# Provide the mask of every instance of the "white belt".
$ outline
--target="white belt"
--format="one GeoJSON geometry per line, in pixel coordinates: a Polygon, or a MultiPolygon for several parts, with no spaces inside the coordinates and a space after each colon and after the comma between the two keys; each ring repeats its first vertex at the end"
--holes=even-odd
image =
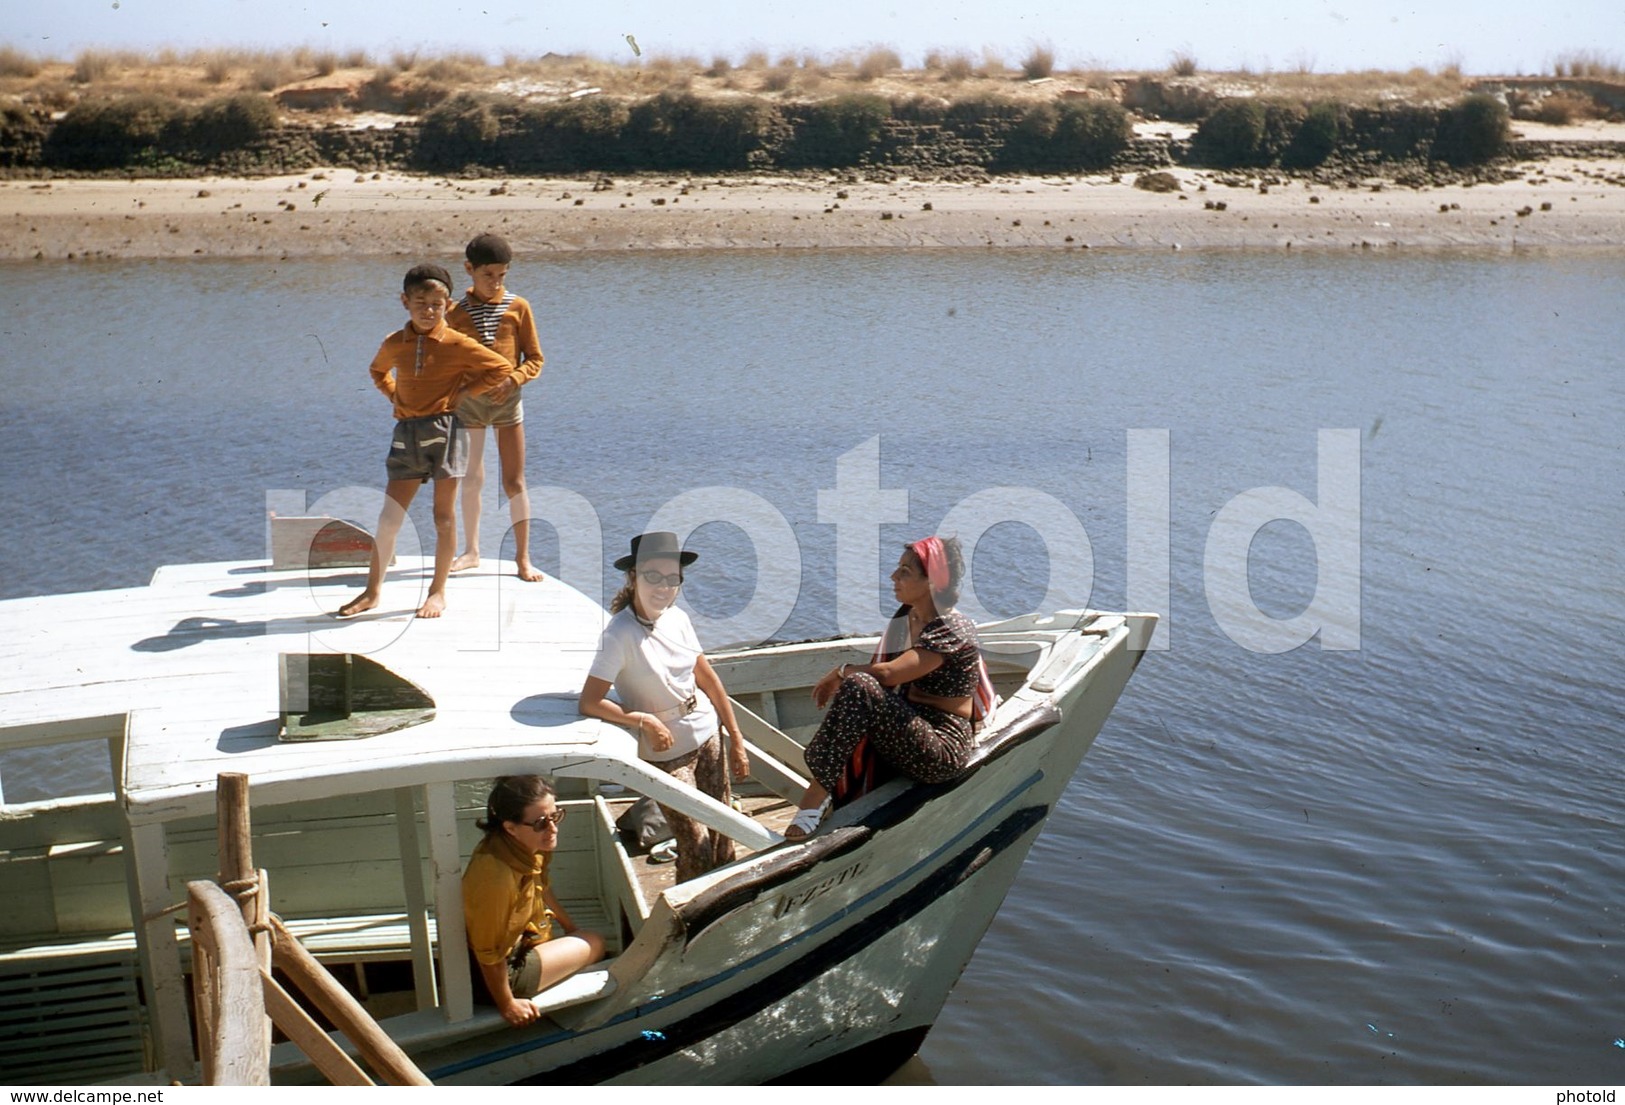
{"type": "Polygon", "coordinates": [[[662,722],[670,721],[697,711],[697,696],[691,695],[683,702],[677,705],[661,711],[643,711],[662,722]]]}

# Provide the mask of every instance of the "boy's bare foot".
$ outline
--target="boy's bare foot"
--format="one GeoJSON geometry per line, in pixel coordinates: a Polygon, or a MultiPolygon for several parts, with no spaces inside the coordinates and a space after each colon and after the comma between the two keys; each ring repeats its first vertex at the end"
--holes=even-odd
{"type": "Polygon", "coordinates": [[[341,619],[353,617],[377,606],[379,600],[377,595],[365,592],[341,606],[334,616],[341,619]]]}
{"type": "Polygon", "coordinates": [[[450,568],[451,573],[455,573],[480,566],[480,558],[477,551],[468,551],[460,554],[455,557],[450,568]]]}
{"type": "Polygon", "coordinates": [[[520,579],[527,582],[535,582],[542,581],[545,577],[543,572],[536,568],[527,560],[517,561],[517,574],[520,579]]]}
{"type": "Polygon", "coordinates": [[[416,616],[420,618],[437,618],[442,615],[446,607],[446,600],[442,593],[432,592],[418,610],[416,616]]]}

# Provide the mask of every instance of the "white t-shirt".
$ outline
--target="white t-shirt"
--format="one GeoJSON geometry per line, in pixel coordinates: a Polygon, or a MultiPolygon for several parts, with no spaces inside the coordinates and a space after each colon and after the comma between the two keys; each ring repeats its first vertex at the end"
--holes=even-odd
{"type": "Polygon", "coordinates": [[[682,609],[670,606],[658,619],[652,630],[644,628],[630,605],[612,616],[601,634],[599,650],[588,674],[612,684],[624,709],[633,712],[665,713],[693,696],[696,708],[688,715],[662,718],[674,738],[671,748],[655,753],[648,746],[646,738],[640,739],[639,756],[648,762],[666,762],[697,750],[719,730],[718,716],[708,697],[697,689],[694,671],[697,658],[703,653],[690,619],[682,609]]]}

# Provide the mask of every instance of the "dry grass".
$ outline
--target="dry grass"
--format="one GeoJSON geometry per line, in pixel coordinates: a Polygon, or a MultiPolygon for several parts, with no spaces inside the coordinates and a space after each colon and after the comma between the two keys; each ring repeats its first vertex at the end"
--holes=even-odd
{"type": "Polygon", "coordinates": [[[32,79],[38,76],[44,67],[44,64],[32,56],[9,46],[0,47],[0,78],[13,78],[32,79]]]}
{"type": "Polygon", "coordinates": [[[866,83],[875,81],[901,69],[903,61],[897,51],[889,47],[872,47],[855,63],[854,78],[866,83]]]}
{"type": "Polygon", "coordinates": [[[1555,125],[1569,125],[1577,122],[1601,117],[1606,114],[1590,96],[1576,92],[1560,91],[1543,97],[1534,109],[1533,118],[1540,122],[1555,125]]]}
{"type": "Polygon", "coordinates": [[[1055,54],[1052,48],[1045,46],[1035,46],[1022,61],[1022,74],[1029,80],[1048,78],[1053,75],[1055,68],[1055,54]]]}
{"type": "Polygon", "coordinates": [[[760,91],[772,93],[781,93],[790,91],[800,83],[806,83],[801,80],[801,72],[792,61],[788,64],[782,60],[779,64],[763,73],[759,87],[760,91]]]}
{"type": "Polygon", "coordinates": [[[1597,50],[1576,50],[1560,55],[1553,63],[1553,74],[1560,77],[1617,80],[1625,79],[1625,68],[1617,55],[1607,55],[1597,50]]]}
{"type": "MultiPolygon", "coordinates": [[[[1114,80],[1129,77],[1169,80],[1170,70],[1191,72],[1184,78],[1221,95],[1264,95],[1308,101],[1326,99],[1357,105],[1398,102],[1439,103],[1459,98],[1470,84],[1455,61],[1429,70],[1315,73],[1313,58],[1301,57],[1284,71],[1265,73],[1199,71],[1189,49],[1171,53],[1169,69],[1156,72],[1117,72],[1095,62],[1082,69],[1064,70],[1050,45],[1034,45],[1017,67],[1008,67],[996,52],[929,51],[921,68],[905,70],[895,49],[879,45],[829,58],[805,51],[781,53],[771,64],[765,51],[748,52],[735,62],[721,54],[708,60],[676,55],[617,58],[508,55],[497,65],[474,53],[397,51],[385,62],[359,51],[227,49],[150,53],[87,51],[70,61],[36,57],[12,48],[0,48],[0,94],[62,111],[84,97],[158,93],[193,103],[241,91],[272,92],[297,82],[322,79],[391,91],[392,110],[407,112],[450,92],[494,90],[546,98],[591,86],[617,97],[643,97],[669,90],[690,90],[699,95],[750,92],[798,101],[819,99],[858,89],[900,102],[923,96],[956,99],[1053,99],[1060,90],[1086,88],[1110,94],[1114,80]],[[1030,86],[1029,80],[1050,75],[1055,81],[1030,86]]],[[[1619,60],[1594,52],[1574,52],[1553,63],[1558,76],[1619,77],[1619,60]]],[[[1582,117],[1583,106],[1558,100],[1550,113],[1582,117]]]]}

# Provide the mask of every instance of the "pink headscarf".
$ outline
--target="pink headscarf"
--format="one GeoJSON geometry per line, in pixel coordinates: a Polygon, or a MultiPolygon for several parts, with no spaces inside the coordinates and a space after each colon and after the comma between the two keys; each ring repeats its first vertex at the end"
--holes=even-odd
{"type": "Polygon", "coordinates": [[[930,586],[933,592],[939,593],[946,590],[950,585],[950,574],[947,558],[941,539],[936,536],[930,536],[919,541],[912,543],[909,547],[919,559],[924,569],[930,586]]]}

